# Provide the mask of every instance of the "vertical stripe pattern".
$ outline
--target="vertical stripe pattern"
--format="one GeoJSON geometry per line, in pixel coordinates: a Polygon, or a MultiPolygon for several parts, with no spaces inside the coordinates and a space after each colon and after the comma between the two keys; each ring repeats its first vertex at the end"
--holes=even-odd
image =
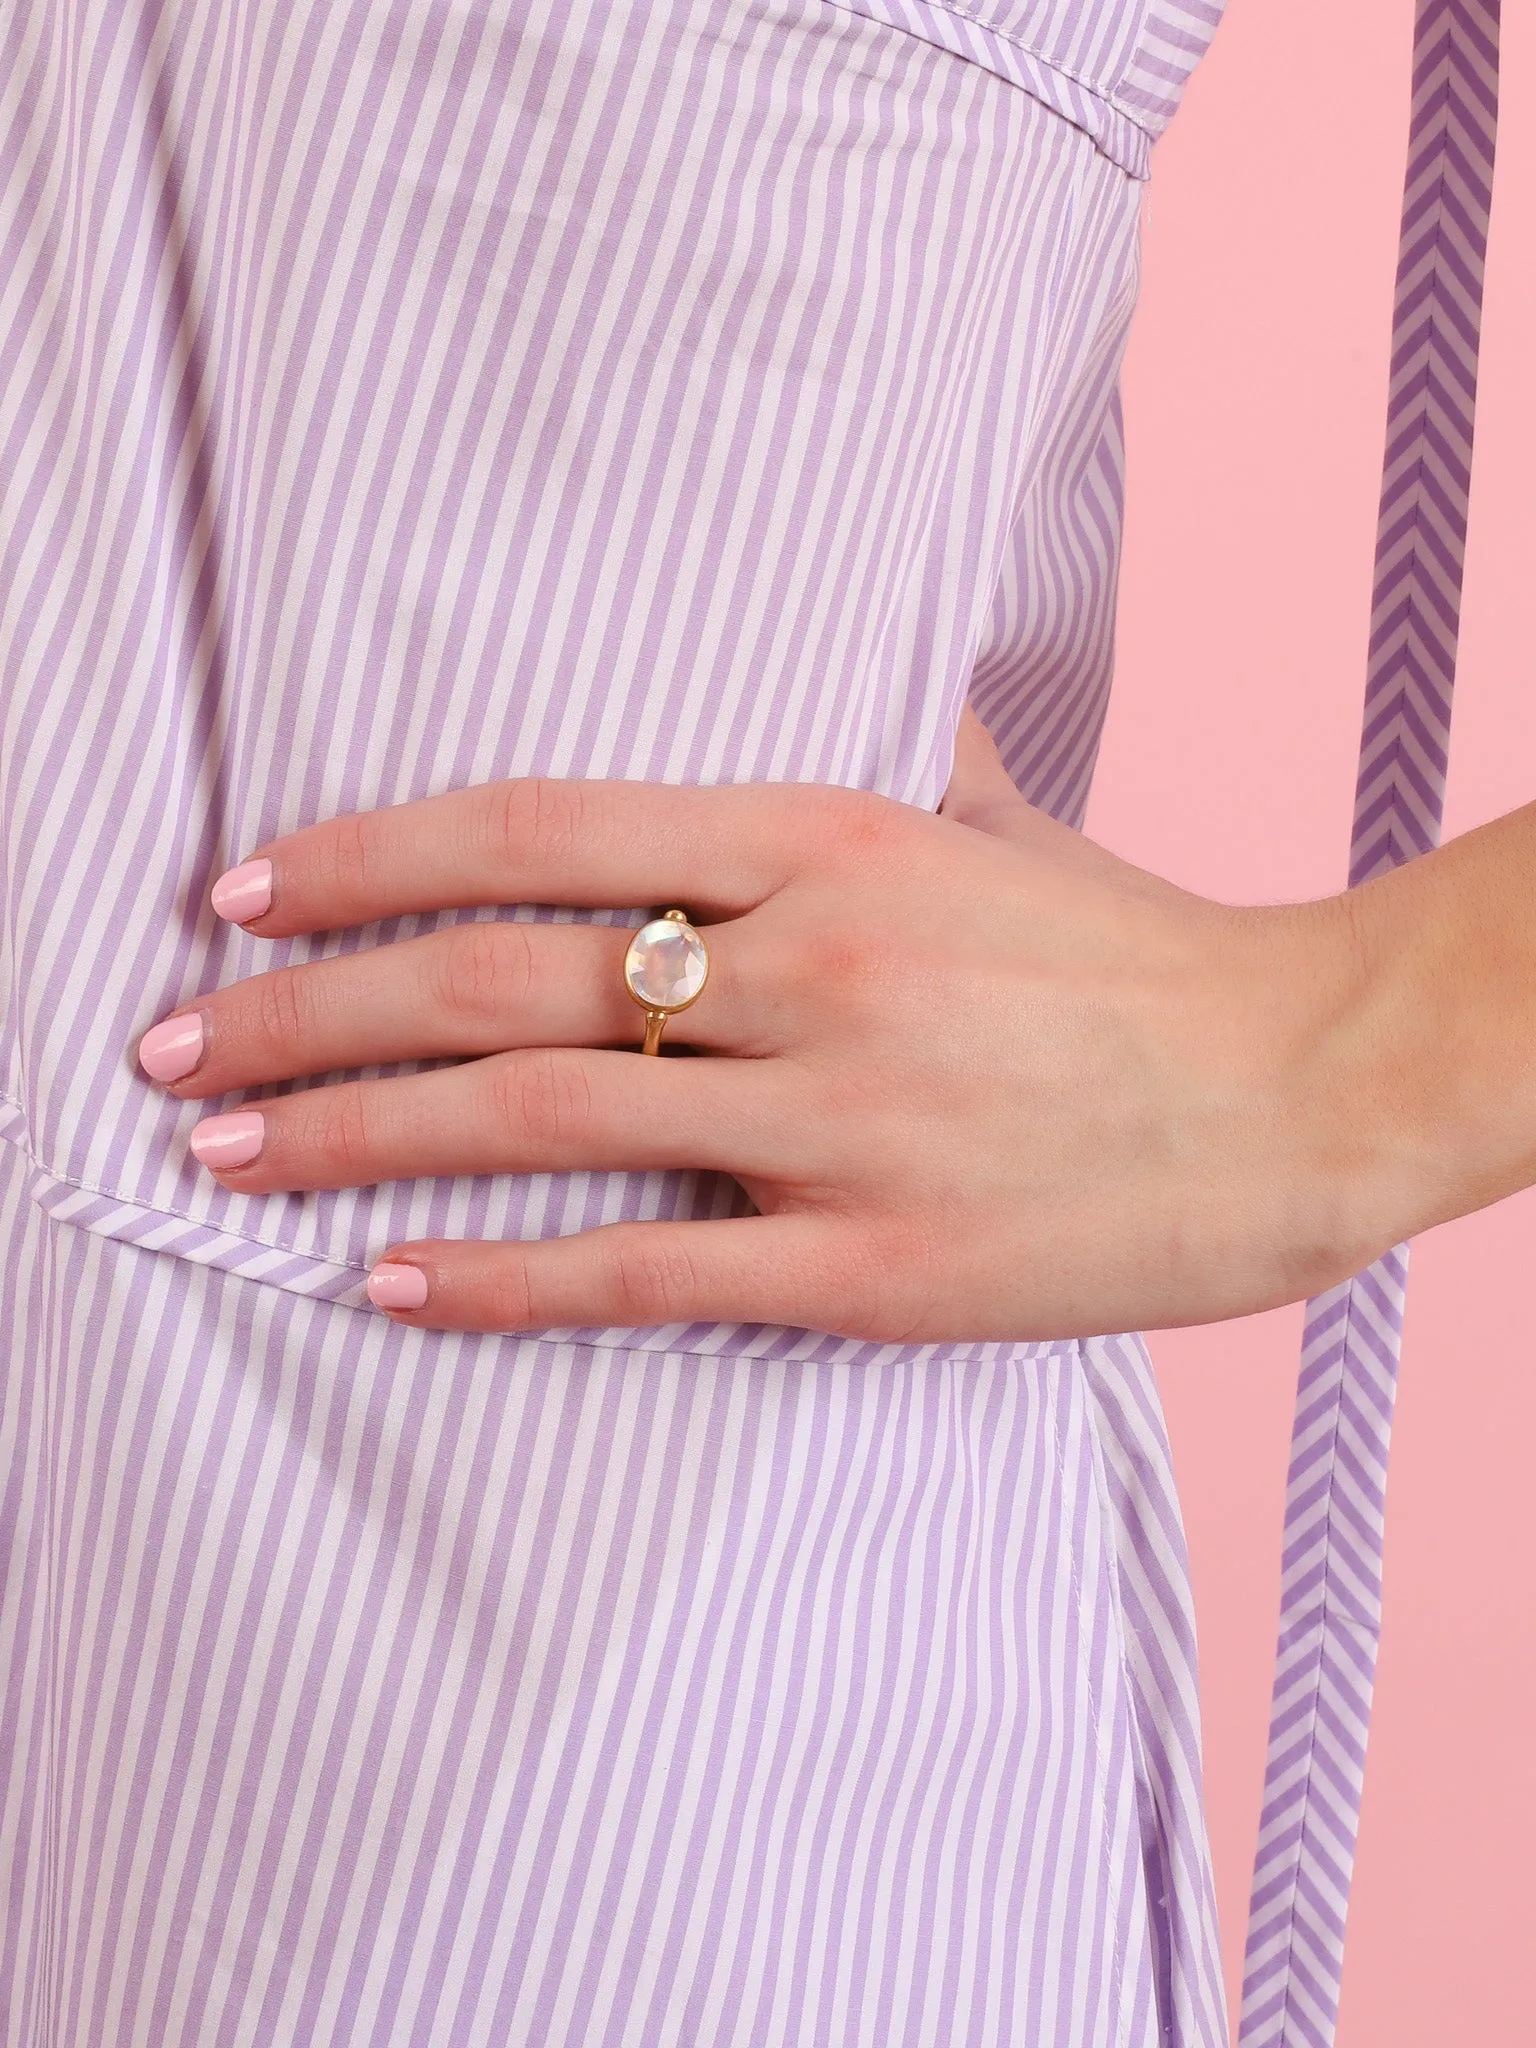
{"type": "MultiPolygon", "coordinates": [[[[1384,1497],[1407,1269],[1407,1247],[1395,1248],[1362,1274],[1308,1304],[1287,1494],[1281,1619],[1267,1767],[1247,1945],[1241,2035],[1244,2048],[1324,2048],[1333,2039],[1380,1624],[1384,1497]]],[[[1479,325],[1496,133],[1498,0],[1420,0],[1416,20],[1411,121],[1395,305],[1387,429],[1362,747],[1350,865],[1351,885],[1365,882],[1436,844],[1442,810],[1471,471],[1479,325]]]]}
{"type": "Polygon", "coordinates": [[[1175,112],[1188,78],[1218,25],[1226,0],[1133,0],[1133,5],[1072,4],[1072,0],[831,0],[848,11],[897,26],[1009,78],[1084,129],[1119,164],[1139,179],[1149,175],[1151,147],[1175,112]]]}
{"type": "Polygon", "coordinates": [[[1080,816],[1108,685],[1122,469],[1116,374],[1135,291],[1138,177],[1215,13],[1191,0],[879,8],[798,0],[17,0],[0,14],[0,760],[6,1033],[0,1129],[0,2048],[808,2048],[1221,2048],[1225,2033],[1200,1788],[1193,1621],[1172,1468],[1144,1348],[1128,1338],[1078,1345],[863,1346],[805,1331],[717,1326],[500,1339],[399,1330],[359,1306],[368,1259],[403,1235],[547,1236],[622,1217],[723,1214],[740,1192],[705,1175],[493,1176],[294,1197],[232,1197],[187,1163],[192,1107],[144,1084],[127,1049],[174,1002],[270,963],[383,942],[440,918],[263,949],[207,911],[209,879],[256,842],[314,819],[523,771],[688,782],[815,779],[936,806],[968,691],[1037,802],[1080,816]]]}
{"type": "Polygon", "coordinates": [[[58,1225],[31,1202],[10,1150],[0,1156],[8,1261],[0,1306],[27,1371],[10,1375],[5,1422],[9,1549],[0,1704],[8,1909],[0,1936],[0,2040],[22,2044],[437,2044],[910,2043],[1152,2048],[1223,2040],[1208,1926],[1184,1556],[1145,1355],[1124,1343],[865,1368],[436,1335],[58,1225]],[[1101,1397],[1140,1411],[1109,1468],[1100,1450],[1101,1397]]]}
{"type": "MultiPolygon", "coordinates": [[[[449,920],[263,947],[212,917],[206,885],[249,846],[312,819],[522,771],[698,781],[806,778],[868,787],[932,808],[943,791],[955,718],[971,679],[1024,784],[1067,816],[1080,812],[1107,688],[1119,494],[1114,378],[1135,288],[1135,186],[1084,135],[985,68],[816,0],[670,0],[579,9],[559,26],[508,0],[466,13],[417,0],[226,9],[205,0],[26,0],[7,77],[9,299],[0,307],[7,598],[0,626],[10,982],[4,1117],[43,1175],[37,1195],[60,1219],[312,1294],[358,1302],[370,1257],[408,1236],[555,1234],[622,1217],[719,1213],[737,1198],[718,1178],[618,1175],[427,1181],[283,1200],[230,1194],[190,1165],[184,1141],[198,1111],[143,1085],[123,1051],[165,1009],[219,980],[449,920]]],[[[671,1330],[692,1347],[784,1340],[671,1330]]]]}

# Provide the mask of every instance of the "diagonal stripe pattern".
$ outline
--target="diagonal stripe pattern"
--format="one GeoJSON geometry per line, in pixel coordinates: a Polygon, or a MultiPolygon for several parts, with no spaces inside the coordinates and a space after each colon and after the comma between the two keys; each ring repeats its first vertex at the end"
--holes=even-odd
{"type": "MultiPolygon", "coordinates": [[[[1325,2048],[1334,2035],[1380,1623],[1384,1497],[1407,1269],[1406,1246],[1308,1304],[1287,1490],[1280,1627],[1266,1775],[1246,1950],[1240,2048],[1325,2048]]],[[[1419,0],[1363,732],[1350,865],[1355,886],[1431,848],[1439,838],[1455,665],[1473,440],[1479,323],[1493,168],[1497,103],[1498,0],[1419,0]]]]}

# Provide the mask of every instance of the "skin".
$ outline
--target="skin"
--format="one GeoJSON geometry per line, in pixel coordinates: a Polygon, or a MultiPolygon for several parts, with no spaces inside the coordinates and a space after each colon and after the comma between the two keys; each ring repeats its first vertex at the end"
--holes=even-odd
{"type": "Polygon", "coordinates": [[[883,1341],[1056,1338],[1225,1318],[1298,1298],[1343,1278],[1402,1237],[1536,1180],[1536,1066],[1528,1048],[1536,963],[1536,806],[1363,888],[1316,904],[1241,909],[1202,900],[1126,864],[1022,801],[975,716],[967,714],[940,816],[866,794],[799,784],[688,790],[631,783],[509,781],[321,824],[256,850],[273,862],[273,904],[245,928],[265,938],[338,929],[412,911],[519,901],[590,907],[681,903],[707,933],[712,969],[704,993],[666,1032],[709,1058],[634,1058],[643,1020],[620,983],[628,931],[583,925],[475,924],[253,977],[179,1007],[204,1017],[203,1061],[170,1092],[191,1099],[352,1067],[450,1055],[460,1062],[427,1074],[342,1083],[265,1101],[260,1155],[215,1177],[243,1193],[328,1188],[415,1176],[572,1169],[709,1168],[737,1176],[761,1213],[746,1219],[617,1225],[541,1243],[397,1243],[383,1257],[427,1276],[428,1300],[399,1323],[492,1331],[713,1320],[779,1322],[883,1341]]]}

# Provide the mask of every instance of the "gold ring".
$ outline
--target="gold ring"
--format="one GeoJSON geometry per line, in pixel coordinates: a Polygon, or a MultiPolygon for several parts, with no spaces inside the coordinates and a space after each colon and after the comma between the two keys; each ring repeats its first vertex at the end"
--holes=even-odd
{"type": "Polygon", "coordinates": [[[703,991],[709,971],[709,955],[702,936],[682,910],[673,909],[649,921],[634,933],[624,959],[624,984],[630,996],[647,1014],[642,1053],[658,1054],[663,1030],[670,1016],[690,1006],[703,991]]]}

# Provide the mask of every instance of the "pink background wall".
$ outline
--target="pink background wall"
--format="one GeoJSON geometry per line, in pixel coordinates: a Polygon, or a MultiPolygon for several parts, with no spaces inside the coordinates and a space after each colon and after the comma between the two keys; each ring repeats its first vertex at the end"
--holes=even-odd
{"type": "MultiPolygon", "coordinates": [[[[1359,720],[1406,112],[1412,0],[1231,0],[1230,14],[1155,165],[1145,240],[1145,286],[1125,380],[1131,467],[1119,682],[1088,827],[1093,835],[1144,865],[1230,901],[1303,897],[1342,885],[1359,720]]],[[[1536,1808],[1536,1605],[1531,1596],[1536,1408],[1530,1277],[1536,1278],[1536,1194],[1428,1235],[1415,1246],[1389,1501],[1386,1618],[1340,2029],[1341,2048],[1529,2048],[1536,1808]]],[[[1279,1534],[1300,1310],[1153,1339],[1185,1499],[1201,1624],[1209,1797],[1233,2015],[1261,1777],[1278,1593],[1279,1534]]],[[[1536,8],[1505,7],[1503,106],[1448,832],[1536,797],[1536,492],[1536,261],[1536,8]]]]}

